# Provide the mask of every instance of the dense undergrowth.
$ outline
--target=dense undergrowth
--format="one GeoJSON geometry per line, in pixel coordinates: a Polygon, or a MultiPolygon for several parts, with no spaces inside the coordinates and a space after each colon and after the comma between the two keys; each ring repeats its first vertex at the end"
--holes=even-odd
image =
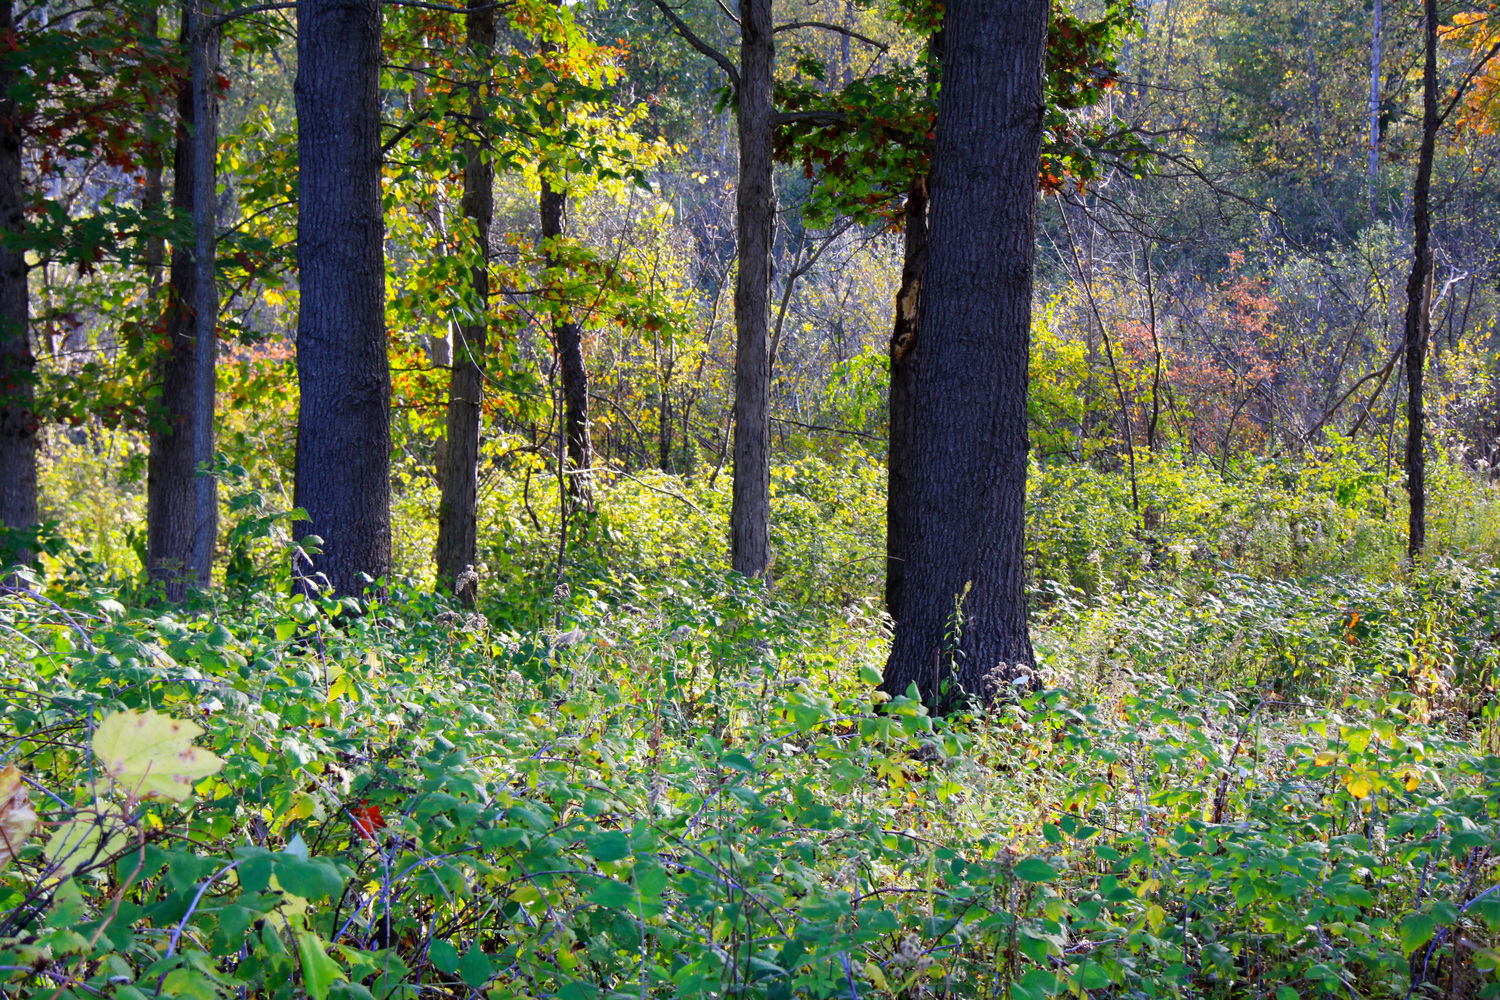
{"type": "MultiPolygon", "coordinates": [[[[1165,472],[1146,491],[1163,497],[1156,538],[1047,508],[1066,494],[1109,506],[1122,481],[1046,472],[1034,506],[1038,553],[1036,637],[1045,690],[944,720],[875,692],[888,638],[868,585],[858,475],[828,476],[809,463],[777,474],[782,520],[776,591],[726,576],[713,547],[695,542],[717,515],[710,491],[673,478],[623,480],[577,525],[560,585],[555,548],[525,543],[526,507],[498,505],[478,612],[402,584],[367,602],[292,596],[297,550],[284,540],[285,517],[257,493],[235,499],[226,584],[183,608],[164,608],[128,580],[110,585],[97,558],[54,543],[45,579],[0,594],[1,764],[16,765],[41,826],[0,876],[0,990],[12,997],[379,1000],[455,997],[1114,997],[1489,996],[1494,989],[1500,909],[1493,855],[1500,838],[1500,718],[1494,698],[1500,578],[1478,545],[1410,571],[1280,579],[1204,529],[1258,507],[1243,542],[1307,557],[1380,522],[1246,467],[1198,508],[1167,502],[1165,472]],[[90,746],[105,721],[133,711],[192,721],[224,766],[174,799],[145,796],[90,746]]],[[[1470,531],[1483,531],[1487,507],[1466,508],[1470,531]]]]}

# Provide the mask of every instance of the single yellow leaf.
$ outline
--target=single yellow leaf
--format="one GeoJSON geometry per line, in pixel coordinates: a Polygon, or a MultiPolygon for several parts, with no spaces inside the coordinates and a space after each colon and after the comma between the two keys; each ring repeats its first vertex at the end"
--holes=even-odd
{"type": "Polygon", "coordinates": [[[1358,799],[1364,799],[1369,795],[1372,789],[1371,781],[1362,776],[1354,778],[1348,782],[1347,787],[1351,795],[1358,799]]]}
{"type": "Polygon", "coordinates": [[[1314,763],[1317,766],[1327,766],[1335,763],[1339,755],[1334,751],[1323,751],[1316,756],[1314,763]]]}
{"type": "Polygon", "coordinates": [[[217,772],[223,767],[223,761],[212,752],[193,746],[192,741],[204,732],[198,725],[151,711],[141,713],[134,710],[107,715],[95,732],[91,745],[107,774],[130,796],[137,799],[158,798],[182,801],[191,796],[193,783],[217,772]]]}
{"type": "Polygon", "coordinates": [[[1421,780],[1420,775],[1413,770],[1408,770],[1404,776],[1405,788],[1409,791],[1414,791],[1420,786],[1421,780]]]}
{"type": "Polygon", "coordinates": [[[38,817],[31,805],[27,789],[18,770],[13,764],[0,771],[0,871],[4,870],[10,862],[17,859],[20,849],[37,825],[38,817]]]}
{"type": "Polygon", "coordinates": [[[890,987],[886,978],[882,970],[873,962],[866,962],[863,971],[865,976],[875,987],[884,992],[890,992],[890,987]]]}

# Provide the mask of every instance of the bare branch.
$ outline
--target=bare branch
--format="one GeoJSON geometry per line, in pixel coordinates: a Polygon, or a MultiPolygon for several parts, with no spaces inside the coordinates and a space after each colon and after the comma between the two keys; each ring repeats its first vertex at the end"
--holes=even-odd
{"type": "Polygon", "coordinates": [[[217,17],[209,22],[208,30],[213,31],[239,18],[257,13],[278,10],[295,9],[296,2],[270,2],[251,6],[228,12],[217,17]]]}
{"type": "Polygon", "coordinates": [[[778,113],[775,118],[775,124],[779,126],[799,122],[807,122],[817,125],[830,125],[847,124],[849,119],[846,113],[821,110],[802,111],[778,113]]]}
{"type": "Polygon", "coordinates": [[[803,28],[818,28],[846,35],[859,40],[883,52],[888,52],[889,46],[853,30],[832,23],[817,21],[798,21],[775,27],[772,33],[776,33],[803,28]]]}
{"type": "Polygon", "coordinates": [[[653,0],[654,4],[668,18],[679,35],[685,39],[691,46],[718,64],[726,73],[733,87],[738,91],[740,84],[739,75],[732,62],[725,55],[706,43],[678,16],[676,12],[662,0],[653,0]]]}

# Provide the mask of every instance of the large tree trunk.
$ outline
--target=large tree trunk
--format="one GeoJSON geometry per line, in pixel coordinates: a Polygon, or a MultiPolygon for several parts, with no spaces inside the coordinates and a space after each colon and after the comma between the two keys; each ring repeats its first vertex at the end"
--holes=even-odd
{"type": "Polygon", "coordinates": [[[892,620],[899,620],[906,575],[910,533],[911,463],[915,437],[913,418],[917,364],[916,356],[920,294],[928,253],[928,206],[927,177],[920,177],[909,187],[904,212],[905,237],[903,271],[895,305],[893,333],[890,344],[889,434],[887,524],[886,608],[892,620]]]}
{"type": "MultiPolygon", "coordinates": [[[[582,350],[582,331],[578,324],[565,319],[555,321],[553,331],[558,355],[563,401],[563,415],[568,468],[568,492],[575,500],[586,505],[592,502],[591,464],[592,454],[589,420],[587,376],[582,350]]],[[[539,205],[542,240],[544,244],[561,236],[565,228],[566,192],[555,187],[544,175],[541,181],[539,205]]],[[[548,267],[556,266],[556,256],[550,252],[545,255],[548,267]]]]}
{"type": "MultiPolygon", "coordinates": [[[[913,409],[915,394],[920,293],[928,256],[928,177],[917,177],[908,189],[903,215],[905,235],[902,277],[895,304],[893,333],[890,344],[889,430],[887,524],[886,608],[893,621],[899,618],[908,557],[911,460],[914,436],[913,409]]],[[[941,28],[928,38],[928,87],[935,92],[942,60],[943,34],[941,28]]]]}
{"type": "MultiPolygon", "coordinates": [[[[482,158],[482,141],[477,135],[465,141],[463,212],[473,222],[480,261],[471,270],[471,300],[478,312],[473,322],[456,324],[457,339],[453,347],[436,555],[439,588],[450,589],[477,560],[477,498],[483,391],[482,361],[487,347],[489,283],[488,261],[489,236],[493,220],[494,166],[482,158]]],[[[496,10],[483,0],[471,0],[472,10],[466,14],[466,37],[477,66],[488,72],[496,42],[496,10]]],[[[471,108],[476,124],[484,119],[483,102],[476,84],[471,95],[471,108]]],[[[464,584],[457,596],[470,605],[477,595],[476,585],[464,584]]]]}
{"type": "Polygon", "coordinates": [[[965,693],[989,697],[1033,662],[1026,612],[1024,527],[1027,460],[1027,386],[1048,0],[995,4],[987,0],[955,0],[947,6],[943,77],[930,188],[928,265],[918,308],[923,340],[912,419],[922,432],[914,438],[906,582],[884,688],[900,694],[914,683],[927,703],[945,710],[965,693]]]}
{"type": "Polygon", "coordinates": [[[299,534],[317,533],[325,541],[313,567],[335,591],[356,595],[364,588],[361,573],[378,580],[389,572],[391,552],[390,493],[390,377],[384,317],[384,278],[380,119],[381,18],[378,0],[297,0],[298,70],[295,84],[300,172],[298,236],[301,303],[298,327],[297,360],[300,389],[295,501],[311,518],[298,524],[299,534]]]}
{"type": "Polygon", "coordinates": [[[148,463],[147,572],[164,585],[167,599],[180,602],[190,584],[205,588],[210,580],[217,524],[215,479],[198,475],[199,466],[212,465],[218,304],[214,269],[217,220],[216,166],[218,105],[214,81],[219,52],[218,32],[206,30],[213,13],[197,0],[186,0],[182,8],[181,44],[188,52],[189,74],[179,87],[173,187],[173,212],[193,218],[194,244],[172,247],[165,350],[157,367],[165,429],[153,435],[148,463]]]}
{"type": "MultiPolygon", "coordinates": [[[[37,448],[38,422],[33,409],[33,384],[34,359],[29,344],[29,309],[27,267],[23,251],[17,247],[0,245],[0,526],[23,530],[33,528],[37,519],[37,448]]],[[[11,70],[0,72],[0,229],[14,237],[23,233],[25,199],[20,112],[17,102],[7,97],[17,75],[11,70]]],[[[0,34],[11,35],[15,29],[12,0],[0,0],[0,34]]],[[[16,553],[22,561],[30,561],[30,552],[16,553]]]]}
{"type": "Polygon", "coordinates": [[[769,569],[770,463],[770,362],[769,345],[771,265],[776,208],[773,163],[774,101],[774,44],[771,0],[741,0],[741,60],[737,115],[739,138],[739,183],[737,193],[739,267],[735,293],[735,313],[737,336],[731,522],[732,568],[747,576],[761,576],[769,569]]]}
{"type": "Polygon", "coordinates": [[[1428,341],[1426,290],[1433,263],[1430,247],[1430,187],[1437,132],[1440,124],[1437,103],[1437,0],[1425,0],[1425,48],[1423,98],[1423,131],[1413,197],[1414,235],[1413,264],[1407,285],[1407,303],[1404,323],[1408,429],[1405,461],[1409,499],[1409,523],[1408,554],[1415,559],[1425,548],[1425,475],[1423,382],[1428,341]]]}

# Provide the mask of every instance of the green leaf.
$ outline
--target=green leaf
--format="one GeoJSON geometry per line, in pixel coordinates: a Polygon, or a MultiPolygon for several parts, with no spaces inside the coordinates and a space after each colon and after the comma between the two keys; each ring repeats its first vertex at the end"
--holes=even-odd
{"type": "Polygon", "coordinates": [[[463,982],[474,989],[479,989],[488,982],[492,974],[492,967],[488,957],[476,944],[469,949],[458,962],[457,970],[463,982]]]}
{"type": "Polygon", "coordinates": [[[1436,921],[1430,913],[1421,913],[1405,918],[1400,925],[1400,931],[1403,953],[1408,955],[1432,938],[1436,929],[1436,921]]]}
{"type": "Polygon", "coordinates": [[[441,972],[450,975],[457,971],[460,960],[459,953],[453,944],[445,940],[434,940],[429,947],[429,955],[434,964],[441,972]]]}
{"type": "Polygon", "coordinates": [[[1023,881],[1038,883],[1049,882],[1057,879],[1058,873],[1044,858],[1026,858],[1015,866],[1015,875],[1023,881]]]}
{"type": "Polygon", "coordinates": [[[335,980],[348,979],[341,967],[326,954],[324,942],[316,935],[310,932],[296,932],[294,936],[302,969],[304,986],[307,993],[314,1000],[326,1000],[330,986],[335,980]]]}
{"type": "Polygon", "coordinates": [[[635,899],[635,891],[631,886],[624,883],[612,880],[605,880],[588,897],[588,901],[602,907],[611,908],[622,908],[627,906],[635,899]]]}
{"type": "Polygon", "coordinates": [[[1299,995],[1293,987],[1283,985],[1277,989],[1276,1000],[1300,1000],[1299,995]]]}
{"type": "Polygon", "coordinates": [[[631,854],[629,837],[625,832],[611,831],[593,835],[585,838],[585,844],[590,854],[599,862],[612,862],[622,860],[631,854]]]}

